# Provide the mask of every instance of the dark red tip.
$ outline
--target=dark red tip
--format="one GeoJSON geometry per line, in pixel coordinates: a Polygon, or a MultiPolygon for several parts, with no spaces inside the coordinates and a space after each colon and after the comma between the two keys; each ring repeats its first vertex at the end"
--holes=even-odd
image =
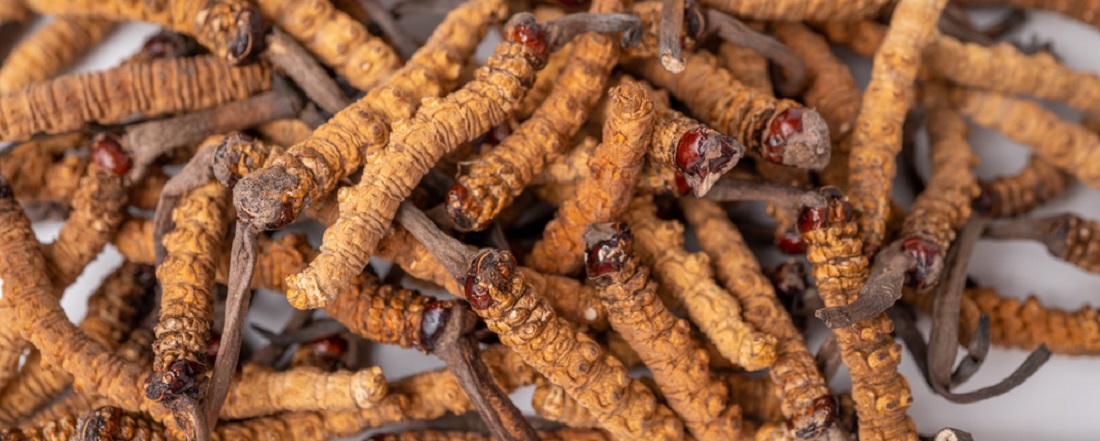
{"type": "Polygon", "coordinates": [[[348,347],[348,343],[341,335],[335,335],[313,341],[308,344],[313,355],[319,358],[332,359],[336,359],[342,356],[347,352],[348,347]]]}
{"type": "Polygon", "coordinates": [[[464,293],[468,301],[474,309],[479,310],[485,309],[492,305],[492,299],[490,293],[491,275],[487,274],[491,269],[494,264],[495,259],[492,252],[486,251],[478,255],[475,259],[468,272],[464,285],[464,293]]]}
{"type": "Polygon", "coordinates": [[[505,39],[510,42],[521,44],[528,47],[534,51],[539,60],[545,61],[549,54],[550,47],[543,28],[537,22],[534,16],[528,13],[515,14],[508,24],[505,39]]]}
{"type": "Polygon", "coordinates": [[[442,334],[451,315],[453,305],[449,302],[433,301],[426,305],[422,314],[422,318],[417,347],[426,352],[431,352],[434,348],[440,335],[442,334]]]}
{"type": "Polygon", "coordinates": [[[232,64],[241,64],[249,61],[260,52],[263,45],[264,23],[263,18],[254,10],[250,8],[238,11],[234,19],[236,26],[236,33],[227,50],[227,59],[232,64]]]}
{"type": "Polygon", "coordinates": [[[168,366],[165,372],[160,375],[150,375],[146,380],[145,394],[148,399],[159,401],[183,394],[192,395],[198,391],[197,384],[199,379],[206,371],[206,367],[202,364],[186,360],[177,360],[168,366]]]}
{"type": "Polygon", "coordinates": [[[476,200],[469,198],[469,193],[467,188],[459,182],[450,188],[445,197],[444,205],[452,222],[458,230],[466,232],[482,229],[484,226],[479,224],[475,218],[469,214],[480,210],[480,206],[476,200]]]}
{"type": "Polygon", "coordinates": [[[584,234],[584,239],[587,245],[585,260],[587,276],[591,279],[597,279],[604,275],[620,272],[629,256],[632,246],[632,234],[628,226],[622,223],[606,223],[592,224],[588,226],[584,234]]]}
{"type": "Polygon", "coordinates": [[[826,209],[820,208],[804,207],[800,213],[798,223],[798,228],[801,233],[805,233],[819,229],[825,226],[827,218],[826,209]]]}
{"type": "Polygon", "coordinates": [[[786,230],[783,234],[776,242],[776,245],[781,253],[794,255],[805,254],[806,250],[806,246],[801,236],[797,231],[791,230],[786,230]]]}
{"type": "Polygon", "coordinates": [[[512,126],[508,121],[494,126],[484,137],[484,144],[494,146],[499,144],[513,132],[512,126]]]}
{"type": "Polygon", "coordinates": [[[907,281],[910,286],[919,290],[924,289],[932,285],[938,280],[943,264],[941,250],[938,245],[918,235],[906,237],[902,244],[903,251],[916,258],[916,265],[907,273],[907,281]]]}
{"type": "Polygon", "coordinates": [[[978,197],[973,200],[972,204],[972,208],[983,214],[990,214],[994,212],[995,206],[995,201],[989,189],[988,184],[983,182],[979,184],[980,192],[978,197]]]}
{"type": "Polygon", "coordinates": [[[91,147],[91,151],[94,162],[99,166],[119,176],[126,174],[132,168],[132,161],[129,155],[122,147],[119,140],[115,135],[106,133],[100,133],[94,139],[91,147]]]}
{"type": "Polygon", "coordinates": [[[790,107],[781,112],[771,123],[765,141],[765,146],[764,158],[771,162],[782,163],[788,138],[803,131],[802,125],[803,109],[796,107],[790,107]]]}
{"type": "Polygon", "coordinates": [[[675,189],[675,196],[679,196],[688,194],[692,192],[692,188],[688,183],[685,177],[680,173],[676,171],[674,179],[675,189]]]}
{"type": "Polygon", "coordinates": [[[699,127],[686,132],[680,139],[676,148],[676,164],[682,173],[697,175],[705,179],[708,170],[701,168],[704,156],[704,142],[707,137],[707,132],[705,127],[699,127]]]}
{"type": "Polygon", "coordinates": [[[835,398],[829,394],[815,399],[807,414],[797,415],[787,422],[788,429],[794,432],[797,437],[803,439],[814,439],[819,436],[837,420],[839,404],[835,398]]]}
{"type": "Polygon", "coordinates": [[[151,59],[157,59],[166,58],[172,56],[176,51],[178,40],[173,34],[168,34],[162,32],[150,37],[144,44],[141,51],[145,56],[151,59]]]}

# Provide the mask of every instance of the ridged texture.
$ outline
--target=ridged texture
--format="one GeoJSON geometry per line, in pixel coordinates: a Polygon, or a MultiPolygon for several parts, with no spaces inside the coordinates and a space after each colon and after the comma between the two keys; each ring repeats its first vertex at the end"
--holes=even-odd
{"type": "Polygon", "coordinates": [[[214,56],[198,56],[125,65],[104,71],[70,75],[38,83],[0,96],[0,140],[9,141],[25,140],[36,134],[54,134],[75,131],[92,122],[113,123],[129,118],[137,112],[148,118],[172,113],[199,110],[244,98],[271,87],[272,70],[264,63],[232,68],[214,56]]]}
{"type": "Polygon", "coordinates": [[[380,367],[372,367],[360,370],[328,372],[313,367],[300,367],[278,372],[268,368],[247,364],[242,367],[242,375],[231,387],[219,417],[229,419],[241,419],[273,415],[286,411],[318,411],[362,409],[374,407],[387,393],[387,384],[380,367]]]}
{"type": "Polygon", "coordinates": [[[74,62],[99,43],[116,26],[113,21],[91,18],[56,17],[54,20],[21,41],[11,50],[0,69],[0,92],[12,91],[49,78],[74,62]]]}
{"type": "Polygon", "coordinates": [[[230,223],[229,192],[220,183],[210,182],[186,193],[171,215],[175,228],[162,238],[166,253],[163,263],[157,269],[157,276],[162,288],[159,319],[155,327],[156,337],[153,347],[156,355],[152,382],[157,382],[176,361],[186,361],[204,367],[213,322],[214,296],[213,292],[217,258],[224,246],[223,242],[230,223]]]}
{"type": "MultiPolygon", "coordinates": [[[[429,430],[415,432],[411,431],[394,434],[376,435],[366,441],[490,441],[494,439],[487,435],[475,432],[448,432],[429,430]]],[[[539,439],[543,441],[606,441],[611,439],[602,432],[594,430],[576,429],[561,429],[547,432],[539,432],[539,439]]]]}
{"type": "Polygon", "coordinates": [[[603,127],[603,143],[595,148],[588,161],[589,177],[578,186],[576,195],[561,206],[556,217],[546,226],[542,239],[536,243],[527,259],[529,265],[538,270],[554,274],[570,275],[582,270],[584,243],[582,237],[585,227],[589,224],[615,220],[625,211],[634,192],[634,188],[642,169],[654,119],[653,103],[646,88],[634,82],[624,82],[624,84],[611,90],[608,117],[603,127]]]}
{"type": "Polygon", "coordinates": [[[910,208],[901,230],[901,237],[918,236],[933,243],[945,254],[955,239],[956,231],[964,225],[971,214],[972,201],[981,193],[973,170],[979,159],[972,151],[968,141],[969,127],[957,110],[953,108],[947,97],[948,90],[941,84],[929,84],[925,89],[925,105],[927,112],[932,172],[925,189],[916,199],[910,208]]]}
{"type": "MultiPolygon", "coordinates": [[[[181,0],[131,1],[69,0],[21,0],[36,12],[53,15],[74,15],[84,17],[95,17],[119,22],[130,21],[143,21],[160,25],[174,31],[192,36],[201,44],[220,57],[229,59],[241,41],[241,36],[250,32],[248,19],[256,20],[256,11],[248,0],[181,0]]],[[[256,46],[260,42],[250,42],[256,46]]]]}
{"type": "MultiPolygon", "coordinates": [[[[609,73],[616,63],[619,50],[613,36],[592,33],[579,36],[571,44],[572,52],[557,78],[553,89],[531,116],[497,146],[484,155],[462,164],[456,183],[466,190],[461,196],[452,190],[447,199],[448,213],[458,228],[466,231],[483,229],[529,185],[532,180],[543,168],[570,147],[570,141],[589,117],[590,112],[605,91],[609,73]]],[[[623,4],[617,0],[595,0],[591,8],[592,12],[603,13],[620,12],[623,4]]],[[[551,56],[552,61],[567,49],[559,49],[559,53],[551,56]]]]}
{"type": "MultiPolygon", "coordinates": [[[[744,320],[763,332],[776,338],[776,360],[769,370],[769,376],[776,386],[772,391],[781,401],[782,417],[792,420],[793,429],[815,434],[827,427],[828,422],[813,414],[814,400],[830,394],[825,382],[814,362],[814,358],[786,310],[777,297],[772,283],[763,273],[755,256],[734,224],[716,203],[701,199],[684,198],[680,201],[685,218],[695,233],[699,244],[710,258],[717,278],[730,293],[741,303],[744,320]]],[[[743,400],[733,400],[744,405],[746,415],[751,414],[747,408],[753,404],[743,400]]],[[[753,400],[766,400],[765,396],[758,396],[753,400]]],[[[773,417],[761,421],[777,421],[773,417]]]]}
{"type": "Polygon", "coordinates": [[[602,302],[608,310],[611,324],[639,355],[651,372],[668,405],[678,414],[691,434],[698,440],[731,440],[737,438],[740,430],[741,412],[738,406],[730,403],[726,386],[710,371],[708,354],[698,341],[692,339],[690,323],[674,315],[664,306],[656,292],[656,283],[649,278],[649,270],[640,264],[637,259],[629,257],[617,271],[607,273],[596,280],[602,302]]]}
{"type": "Polygon", "coordinates": [[[522,357],[529,365],[565,390],[599,420],[600,426],[616,437],[624,439],[679,440],[684,438],[683,423],[666,407],[657,403],[655,396],[645,385],[634,379],[620,362],[609,355],[587,335],[576,331],[565,321],[557,316],[549,304],[526,283],[524,276],[516,271],[510,252],[482,251],[475,259],[476,268],[470,269],[474,292],[487,293],[488,305],[481,309],[475,308],[490,330],[498,334],[502,342],[522,357]],[[491,268],[483,268],[480,263],[490,261],[491,268]]]}
{"type": "Polygon", "coordinates": [[[326,308],[329,316],[340,322],[351,331],[366,339],[381,343],[394,344],[404,348],[420,346],[421,325],[425,306],[434,301],[432,297],[423,295],[416,291],[405,289],[388,284],[383,284],[373,277],[365,274],[358,276],[363,280],[353,284],[351,290],[340,295],[326,308]]]}
{"type": "Polygon", "coordinates": [[[849,198],[859,214],[857,218],[864,247],[874,251],[884,244],[893,179],[896,175],[896,157],[902,147],[902,126],[913,96],[913,84],[921,65],[921,55],[925,47],[934,40],[936,25],[947,0],[902,0],[897,6],[891,20],[891,26],[874,58],[870,82],[863,97],[862,106],[854,127],[849,164],[850,169],[849,198]]]}
{"type": "Polygon", "coordinates": [[[1086,306],[1074,311],[1070,311],[1043,306],[1035,295],[1028,295],[1024,301],[1013,297],[1001,297],[993,288],[972,288],[965,291],[960,314],[960,336],[970,336],[977,327],[982,312],[990,316],[990,338],[993,345],[1029,350],[1033,350],[1043,343],[1055,354],[1074,355],[1100,355],[1100,313],[1094,308],[1086,306]]]}
{"type": "Polygon", "coordinates": [[[355,87],[363,91],[369,91],[378,85],[401,66],[402,61],[397,53],[381,38],[373,36],[364,25],[347,14],[337,9],[327,0],[258,0],[257,4],[263,15],[299,41],[324,64],[332,68],[355,87]]]}
{"type": "Polygon", "coordinates": [[[109,243],[126,216],[125,207],[128,201],[128,195],[124,179],[108,170],[92,163],[86,170],[87,175],[81,179],[72,201],[72,209],[55,242],[43,246],[43,253],[48,265],[47,270],[56,286],[62,290],[72,284],[84,270],[86,266],[98,256],[105,245],[109,243]]]}
{"type": "MultiPolygon", "coordinates": [[[[907,380],[896,371],[901,358],[901,347],[892,339],[893,324],[884,313],[869,320],[858,322],[849,327],[834,329],[844,362],[852,379],[852,395],[855,400],[859,423],[859,439],[868,441],[885,440],[918,440],[916,427],[906,413],[913,401],[907,380]]],[[[858,227],[852,218],[852,209],[844,199],[831,199],[827,208],[822,209],[823,226],[803,233],[807,248],[806,256],[813,266],[812,272],[821,298],[827,307],[847,305],[856,299],[869,273],[868,260],[863,254],[863,244],[857,235],[858,227]]]]}
{"type": "Polygon", "coordinates": [[[4,155],[5,160],[0,162],[0,172],[8,181],[17,199],[21,202],[40,200],[71,200],[90,160],[76,155],[63,155],[67,149],[79,147],[87,141],[87,137],[81,134],[69,134],[24,142],[16,146],[4,155]]]}
{"type": "Polygon", "coordinates": [[[1039,155],[1033,153],[1026,164],[1016,175],[1003,176],[981,183],[981,202],[987,206],[989,215],[995,217],[1014,217],[1029,213],[1040,206],[1064,194],[1071,181],[1068,175],[1039,155]]]}
{"type": "Polygon", "coordinates": [[[704,0],[699,3],[703,6],[722,11],[734,16],[748,19],[774,21],[829,21],[846,22],[874,16],[889,1],[885,0],[853,0],[841,2],[836,2],[828,0],[751,0],[747,1],[727,0],[704,0]]]}
{"type": "MultiPolygon", "coordinates": [[[[79,327],[90,338],[110,349],[117,348],[130,333],[144,297],[152,286],[152,267],[125,263],[108,276],[88,300],[87,313],[79,327]]],[[[37,409],[53,400],[72,384],[72,376],[64,372],[43,366],[36,350],[28,355],[21,372],[0,393],[0,402],[6,403],[0,410],[0,424],[11,426],[30,415],[37,409]]]]}
{"type": "Polygon", "coordinates": [[[365,171],[367,178],[354,187],[347,187],[339,192],[340,218],[325,231],[321,253],[303,272],[288,278],[288,301],[299,310],[324,306],[343,290],[355,275],[361,272],[392,220],[402,200],[406,198],[424,175],[446,153],[504,121],[511,110],[532,83],[537,69],[532,60],[538,58],[528,46],[504,41],[475,75],[475,79],[447,97],[425,102],[413,118],[396,122],[388,147],[365,171]]]}
{"type": "Polygon", "coordinates": [[[984,127],[1001,132],[1007,137],[1032,149],[1050,163],[1078,178],[1083,184],[1100,189],[1100,136],[1077,124],[1065,121],[1036,103],[989,92],[956,89],[952,94],[952,100],[962,113],[973,122],[984,127]]]}
{"type": "Polygon", "coordinates": [[[655,279],[666,289],[670,290],[683,304],[692,322],[696,324],[717,347],[720,353],[730,361],[752,371],[758,370],[772,366],[776,359],[776,337],[760,332],[742,318],[742,305],[714,281],[709,257],[701,253],[689,253],[684,249],[683,226],[677,222],[660,220],[656,215],[656,209],[650,196],[639,196],[634,199],[624,218],[634,232],[636,254],[654,271],[655,279]]]}

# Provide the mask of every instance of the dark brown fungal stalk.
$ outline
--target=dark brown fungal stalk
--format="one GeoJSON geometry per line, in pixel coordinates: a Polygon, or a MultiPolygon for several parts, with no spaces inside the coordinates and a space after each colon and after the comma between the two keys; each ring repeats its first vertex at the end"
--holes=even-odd
{"type": "Polygon", "coordinates": [[[1100,222],[1093,221],[1071,213],[1058,215],[1022,219],[994,224],[985,231],[985,238],[1004,240],[1032,240],[1043,244],[1051,255],[1092,273],[1100,273],[1100,222]]]}
{"type": "Polygon", "coordinates": [[[352,103],[344,94],[335,81],[311,54],[297,42],[278,28],[274,28],[267,36],[267,48],[263,54],[266,59],[279,68],[315,103],[323,110],[330,114],[336,114],[352,103]]]}
{"type": "Polygon", "coordinates": [[[793,51],[774,37],[758,31],[750,27],[741,21],[716,9],[706,9],[706,16],[707,32],[716,35],[723,40],[751,50],[762,55],[772,62],[780,66],[785,74],[783,82],[778,85],[780,95],[789,97],[797,95],[805,87],[807,79],[807,71],[804,61],[793,51]]]}

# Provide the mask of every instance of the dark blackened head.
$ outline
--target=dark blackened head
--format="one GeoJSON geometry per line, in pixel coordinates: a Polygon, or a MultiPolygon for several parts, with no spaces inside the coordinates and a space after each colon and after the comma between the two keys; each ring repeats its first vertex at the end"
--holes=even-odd
{"type": "Polygon", "coordinates": [[[423,311],[419,333],[416,346],[421,350],[427,352],[433,351],[448,322],[452,315],[452,310],[455,305],[451,302],[439,301],[432,301],[426,305],[423,311]]]}
{"type": "Polygon", "coordinates": [[[226,137],[216,146],[212,160],[212,170],[215,177],[218,181],[228,188],[234,188],[239,180],[261,166],[264,158],[251,153],[256,153],[255,149],[241,147],[259,141],[247,135],[237,133],[226,137]]]}
{"type": "Polygon", "coordinates": [[[78,433],[74,439],[78,441],[106,440],[121,439],[120,427],[122,422],[123,413],[121,409],[114,407],[108,407],[104,406],[96,409],[81,417],[81,422],[79,426],[78,433]]]}
{"type": "Polygon", "coordinates": [[[815,399],[809,407],[802,409],[787,422],[788,429],[794,433],[800,439],[812,440],[817,438],[836,421],[838,412],[838,404],[835,398],[829,394],[815,399]]]}
{"type": "Polygon", "coordinates": [[[509,42],[521,44],[531,49],[534,53],[535,59],[531,60],[539,69],[545,64],[550,52],[550,45],[543,27],[539,24],[533,14],[526,12],[514,14],[505,27],[506,31],[505,38],[509,42]]]}
{"type": "Polygon", "coordinates": [[[172,399],[177,396],[185,394],[192,396],[197,394],[200,377],[205,374],[207,368],[204,364],[186,360],[178,360],[170,364],[162,374],[153,374],[146,379],[145,392],[147,398],[159,402],[172,399]]]}
{"type": "Polygon", "coordinates": [[[491,294],[495,290],[511,290],[511,278],[515,270],[515,258],[510,252],[487,249],[478,253],[468,271],[464,285],[464,291],[467,299],[472,307],[477,310],[485,309],[491,306],[493,301],[491,294]]]}
{"type": "Polygon", "coordinates": [[[303,202],[300,196],[295,195],[298,185],[297,177],[286,172],[285,168],[276,166],[263,168],[241,179],[234,189],[234,204],[240,219],[268,230],[276,230],[284,227],[297,219],[303,202]]]}
{"type": "Polygon", "coordinates": [[[620,272],[632,253],[632,232],[626,224],[617,222],[589,224],[583,236],[586,245],[585,260],[587,274],[590,279],[598,279],[605,275],[620,272]]]}
{"type": "Polygon", "coordinates": [[[483,207],[478,197],[471,197],[467,188],[462,183],[457,183],[449,189],[445,197],[444,205],[448,215],[457,230],[465,232],[476,231],[483,230],[487,226],[487,222],[482,222],[478,219],[483,211],[483,207]]]}
{"type": "Polygon", "coordinates": [[[677,167],[687,183],[693,190],[696,197],[704,196],[718,179],[730,170],[738,163],[744,152],[744,147],[734,139],[711,130],[704,126],[699,126],[685,133],[678,142],[675,155],[677,167]]]}
{"type": "Polygon", "coordinates": [[[914,289],[921,290],[927,289],[938,281],[944,265],[943,250],[934,242],[919,235],[913,235],[903,239],[902,250],[915,258],[915,266],[906,274],[907,284],[914,289]]]}
{"type": "Polygon", "coordinates": [[[245,64],[253,60],[256,54],[262,52],[265,27],[264,20],[256,10],[250,7],[236,12],[234,17],[235,31],[227,49],[226,58],[229,63],[235,65],[245,64]]]}
{"type": "Polygon", "coordinates": [[[827,125],[817,112],[799,107],[788,107],[773,119],[764,138],[764,160],[804,169],[821,170],[828,164],[831,153],[831,145],[827,125]]]}

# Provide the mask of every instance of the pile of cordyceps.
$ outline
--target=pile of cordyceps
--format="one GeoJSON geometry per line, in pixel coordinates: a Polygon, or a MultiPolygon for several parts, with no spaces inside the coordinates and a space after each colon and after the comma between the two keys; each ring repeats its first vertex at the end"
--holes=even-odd
{"type": "MultiPolygon", "coordinates": [[[[908,381],[897,370],[904,343],[932,390],[954,402],[970,402],[1003,394],[1027,379],[1053,354],[1100,354],[1100,327],[1095,310],[1060,311],[967,284],[967,262],[979,237],[1037,240],[1054,255],[1090,272],[1100,272],[1100,224],[1073,215],[1013,219],[1060,195],[1074,181],[1100,186],[1100,124],[1067,122],[1030,100],[1052,100],[1100,117],[1100,77],[1065,67],[1046,49],[996,41],[1013,23],[976,27],[961,7],[971,3],[1053,8],[1100,27],[1099,2],[899,0],[606,0],[528,4],[524,0],[406,1],[387,9],[371,0],[0,0],[0,23],[9,32],[35,13],[56,17],[14,44],[0,68],[0,141],[4,141],[0,187],[0,423],[2,440],[119,439],[322,440],[383,428],[381,440],[664,440],[804,439],[917,440],[908,381]],[[970,123],[991,128],[1035,150],[1020,174],[982,183],[973,174],[978,159],[967,142],[970,123]],[[103,40],[117,23],[134,20],[164,26],[134,55],[115,68],[83,74],[55,75],[103,40]],[[277,290],[298,312],[260,348],[242,348],[242,331],[253,289],[277,290]],[[109,243],[126,258],[89,299],[86,318],[74,325],[58,304],[62,293],[109,243]],[[897,156],[921,128],[930,137],[931,176],[908,208],[892,199],[897,156]],[[413,348],[441,359],[446,370],[386,374],[347,355],[363,341],[413,348]],[[1010,377],[972,393],[953,390],[978,370],[991,344],[1034,350],[1010,377]],[[861,91],[829,45],[842,45],[874,61],[869,86],[861,91]],[[809,262],[765,269],[748,246],[761,238],[809,262]],[[742,201],[764,201],[776,227],[732,221],[729,210],[742,201]],[[425,41],[409,38],[395,16],[446,14],[425,41]],[[804,342],[809,310],[832,329],[816,355],[804,342]],[[299,233],[276,233],[308,218],[327,227],[318,249],[299,233]],[[55,243],[38,243],[30,223],[49,218],[66,219],[55,243]],[[533,418],[518,411],[507,393],[534,384],[533,418]],[[436,298],[401,286],[417,279],[456,296],[436,298]],[[482,63],[471,58],[489,31],[501,41],[482,63]],[[842,362],[851,378],[850,392],[826,386],[842,362]],[[916,311],[931,314],[934,327],[928,339],[914,326],[916,311]],[[388,274],[376,274],[370,258],[394,262],[388,274]]],[[[936,432],[936,440],[970,440],[965,427],[936,432]]]]}

